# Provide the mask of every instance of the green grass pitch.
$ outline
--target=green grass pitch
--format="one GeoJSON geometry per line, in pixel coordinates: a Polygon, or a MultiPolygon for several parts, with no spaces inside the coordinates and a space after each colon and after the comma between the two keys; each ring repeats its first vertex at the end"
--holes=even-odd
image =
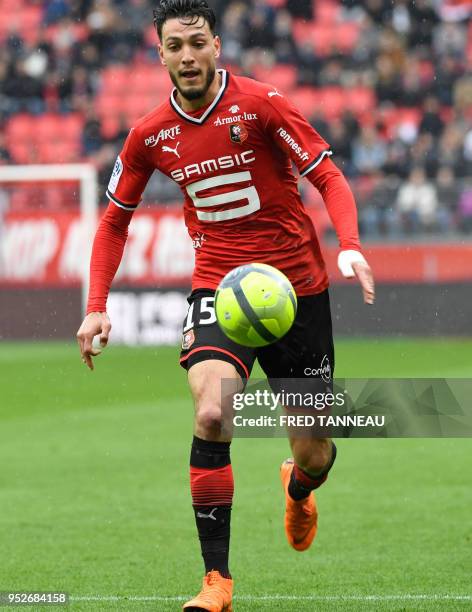
{"type": "MultiPolygon", "coordinates": [[[[138,349],[110,346],[96,361],[96,369],[92,374],[81,364],[76,345],[39,344],[1,344],[0,473],[0,590],[67,591],[73,598],[71,610],[179,610],[184,596],[197,593],[203,573],[191,507],[188,480],[189,447],[192,434],[192,409],[184,372],[177,364],[177,348],[138,349]]],[[[319,491],[320,529],[313,547],[305,554],[290,550],[283,532],[283,496],[277,475],[280,462],[289,454],[286,440],[236,440],[231,447],[236,483],[233,517],[231,566],[235,581],[235,611],[384,610],[463,610],[472,608],[471,583],[472,568],[471,511],[472,457],[470,439],[339,440],[339,457],[328,483],[319,491]]],[[[427,376],[472,377],[472,340],[338,340],[337,344],[337,374],[352,377],[427,376]]]]}

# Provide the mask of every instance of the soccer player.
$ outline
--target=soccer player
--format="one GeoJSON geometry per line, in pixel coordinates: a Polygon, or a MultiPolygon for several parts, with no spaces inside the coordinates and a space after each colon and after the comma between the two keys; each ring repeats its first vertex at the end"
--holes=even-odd
{"type": "MultiPolygon", "coordinates": [[[[175,86],[170,98],[135,124],[128,136],[114,168],[107,191],[110,202],[98,228],[93,247],[87,314],[77,334],[83,362],[93,370],[93,358],[101,352],[91,346],[94,336],[99,335],[102,346],[107,344],[111,324],[105,310],[108,292],[122,256],[129,224],[150,176],[157,169],[173,179],[183,190],[185,220],[196,256],[188,314],[184,323],[180,364],[186,369],[195,406],[194,433],[190,456],[190,485],[196,524],[206,571],[201,592],[183,610],[231,611],[233,583],[228,565],[231,509],[234,487],[230,456],[230,438],[222,430],[221,380],[230,378],[242,389],[256,358],[270,379],[307,377],[307,372],[332,377],[334,358],[327,275],[315,230],[300,200],[293,166],[321,192],[340,242],[339,266],[346,277],[358,277],[366,304],[374,301],[374,285],[371,271],[360,250],[355,201],[346,180],[331,160],[332,150],[276,87],[238,76],[216,67],[222,43],[215,33],[215,15],[205,0],[162,0],[154,13],[160,58],[175,86]],[[217,325],[213,308],[214,292],[223,276],[234,267],[256,261],[276,266],[289,277],[298,295],[298,311],[294,325],[283,339],[259,350],[236,345],[224,336],[217,325]]],[[[326,480],[337,453],[331,439],[289,436],[293,458],[283,463],[280,472],[286,501],[285,530],[290,545],[299,552],[309,547],[317,531],[317,511],[313,491],[326,480]]]]}

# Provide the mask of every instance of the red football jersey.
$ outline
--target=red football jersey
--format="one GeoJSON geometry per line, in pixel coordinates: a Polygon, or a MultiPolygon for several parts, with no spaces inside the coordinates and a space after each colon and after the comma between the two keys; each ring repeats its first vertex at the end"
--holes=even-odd
{"type": "Polygon", "coordinates": [[[206,108],[190,114],[183,111],[177,103],[175,89],[170,99],[140,120],[131,131],[117,160],[106,195],[118,206],[128,210],[136,209],[151,174],[156,168],[179,184],[183,192],[185,221],[196,251],[196,260],[192,288],[216,288],[222,277],[234,267],[251,262],[261,262],[275,266],[286,274],[293,284],[298,296],[321,292],[328,286],[327,274],[314,227],[301,202],[293,169],[293,162],[302,176],[312,172],[331,152],[330,147],[291,104],[286,97],[271,86],[221,70],[221,87],[214,101],[206,108]]]}

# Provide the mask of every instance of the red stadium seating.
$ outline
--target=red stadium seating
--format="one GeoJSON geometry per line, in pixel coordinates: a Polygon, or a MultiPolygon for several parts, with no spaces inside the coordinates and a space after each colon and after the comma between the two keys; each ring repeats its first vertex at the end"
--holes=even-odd
{"type": "Polygon", "coordinates": [[[313,0],[313,10],[315,18],[315,21],[321,24],[335,24],[339,20],[340,16],[340,7],[338,2],[334,0],[313,0]]]}
{"type": "Polygon", "coordinates": [[[20,114],[12,117],[7,125],[6,133],[7,143],[9,147],[19,143],[20,144],[31,141],[34,137],[34,118],[30,115],[20,114]]]}
{"type": "Polygon", "coordinates": [[[333,119],[340,116],[346,106],[346,92],[340,87],[336,87],[326,87],[318,90],[318,105],[317,107],[327,119],[333,119]]]}
{"type": "Polygon", "coordinates": [[[317,96],[317,92],[314,88],[308,87],[300,87],[293,91],[290,97],[292,101],[299,110],[303,114],[309,117],[313,114],[313,111],[317,109],[319,105],[317,96]]]}
{"type": "Polygon", "coordinates": [[[297,80],[297,68],[293,65],[280,64],[270,67],[257,66],[254,70],[254,76],[256,79],[264,82],[276,84],[279,90],[289,92],[296,86],[297,80]]]}

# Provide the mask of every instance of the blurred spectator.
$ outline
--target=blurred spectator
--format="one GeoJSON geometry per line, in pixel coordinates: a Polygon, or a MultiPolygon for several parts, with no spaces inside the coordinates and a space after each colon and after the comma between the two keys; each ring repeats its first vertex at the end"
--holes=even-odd
{"type": "Polygon", "coordinates": [[[243,47],[242,45],[244,38],[245,24],[247,8],[243,2],[234,2],[230,3],[222,18],[221,33],[223,43],[222,48],[222,54],[223,60],[232,63],[237,63],[240,59],[243,47]]]}
{"type": "MultiPolygon", "coordinates": [[[[439,164],[437,146],[432,134],[428,132],[423,132],[418,138],[409,151],[409,167],[421,166],[425,171],[429,178],[433,178],[437,172],[439,164]]],[[[446,159],[443,163],[447,163],[446,159]]]]}
{"type": "Polygon", "coordinates": [[[311,0],[287,0],[286,7],[290,14],[295,18],[306,19],[304,20],[310,21],[313,17],[313,4],[311,0]]]}
{"type": "Polygon", "coordinates": [[[378,132],[372,127],[368,126],[364,126],[361,130],[359,138],[354,142],[352,159],[354,166],[359,173],[368,173],[376,171],[382,167],[386,160],[386,145],[379,137],[378,132]]]}
{"type": "Polygon", "coordinates": [[[464,176],[467,172],[467,168],[465,167],[463,155],[463,136],[460,130],[453,123],[445,129],[443,134],[439,141],[438,154],[438,160],[440,165],[448,165],[453,168],[457,176],[464,176]]]}
{"type": "MultiPolygon", "coordinates": [[[[324,137],[328,139],[335,156],[336,162],[349,177],[353,172],[350,161],[352,157],[352,140],[349,138],[345,123],[340,118],[331,123],[329,131],[329,136],[324,137]]],[[[327,133],[320,130],[316,130],[322,135],[327,133]]]]}
{"type": "Polygon", "coordinates": [[[12,158],[9,150],[7,144],[4,132],[1,128],[0,131],[0,165],[4,165],[12,163],[12,158]]]}
{"type": "Polygon", "coordinates": [[[274,25],[274,32],[275,38],[274,49],[277,62],[286,63],[297,63],[297,47],[293,35],[293,21],[291,16],[287,10],[281,10],[276,13],[274,25]]]}
{"type": "Polygon", "coordinates": [[[410,3],[410,13],[412,17],[413,26],[411,30],[410,41],[410,46],[417,45],[428,47],[430,47],[432,43],[432,36],[434,27],[439,21],[437,13],[431,6],[429,0],[416,0],[410,3]]]}
{"type": "Polygon", "coordinates": [[[459,63],[451,56],[443,56],[440,61],[436,71],[435,88],[435,92],[440,101],[444,105],[451,106],[453,103],[453,94],[455,83],[463,74],[463,70],[459,63]]]}
{"type": "Polygon", "coordinates": [[[44,87],[41,80],[29,74],[25,60],[16,60],[8,74],[3,84],[3,94],[9,98],[10,102],[9,107],[12,112],[28,112],[34,114],[42,113],[44,109],[43,94],[44,87]]]}
{"type": "Polygon", "coordinates": [[[245,31],[244,42],[244,46],[247,48],[272,49],[275,42],[275,34],[272,25],[270,21],[271,17],[270,11],[260,6],[250,12],[247,27],[245,31]]]}
{"type": "Polygon", "coordinates": [[[458,208],[458,225],[460,230],[465,233],[472,233],[472,181],[469,177],[465,183],[464,188],[460,196],[458,208]]]}
{"type": "Polygon", "coordinates": [[[458,181],[455,176],[453,168],[447,166],[443,166],[439,169],[436,180],[438,203],[438,221],[441,225],[442,230],[447,228],[452,229],[457,211],[460,193],[460,189],[458,181]]]}
{"type": "Polygon", "coordinates": [[[420,70],[420,62],[415,58],[410,58],[406,65],[401,78],[400,90],[398,93],[398,100],[400,105],[403,106],[414,107],[421,106],[428,91],[422,81],[420,70]]]}
{"type": "Polygon", "coordinates": [[[102,136],[102,128],[100,119],[96,114],[93,106],[89,105],[86,111],[86,120],[83,127],[82,138],[82,151],[84,156],[88,156],[98,151],[102,146],[104,142],[102,136]]]}
{"type": "Polygon", "coordinates": [[[433,39],[433,49],[436,55],[436,56],[449,55],[463,61],[466,48],[467,38],[467,32],[465,26],[453,23],[442,23],[435,28],[433,39]]]}
{"type": "Polygon", "coordinates": [[[379,102],[394,102],[398,101],[401,93],[401,80],[399,75],[391,58],[387,55],[382,55],[378,57],[376,64],[377,71],[375,88],[376,96],[379,102]]]}
{"type": "Polygon", "coordinates": [[[76,111],[84,111],[93,92],[93,89],[90,81],[89,74],[85,68],[81,66],[77,66],[73,70],[70,76],[67,80],[62,81],[59,87],[59,95],[64,109],[76,111]]]}
{"type": "Polygon", "coordinates": [[[470,115],[472,107],[472,72],[462,77],[456,82],[454,90],[454,102],[456,109],[460,112],[466,113],[470,115]]]}
{"type": "Polygon", "coordinates": [[[471,164],[472,162],[472,129],[470,129],[466,135],[464,139],[463,151],[463,155],[464,159],[467,164],[471,164]]]}
{"type": "Polygon", "coordinates": [[[441,117],[439,101],[433,96],[428,96],[425,101],[423,109],[424,110],[422,119],[419,128],[420,135],[425,132],[430,133],[433,137],[438,138],[442,133],[444,126],[444,122],[441,117]]]}
{"type": "Polygon", "coordinates": [[[396,205],[400,218],[403,229],[406,233],[416,232],[420,226],[424,230],[433,230],[436,219],[436,213],[438,206],[437,195],[435,187],[433,184],[427,181],[425,172],[423,168],[418,167],[413,169],[407,182],[402,185],[399,190],[396,205]]]}
{"type": "Polygon", "coordinates": [[[371,175],[369,184],[366,191],[360,199],[361,204],[359,211],[359,221],[361,234],[373,237],[386,236],[397,232],[397,221],[394,208],[396,195],[398,187],[397,180],[388,180],[382,172],[377,172],[371,175]]]}
{"type": "Polygon", "coordinates": [[[65,0],[47,0],[45,3],[43,21],[45,25],[53,24],[57,22],[61,19],[70,15],[71,10],[70,3],[65,0]]]}

